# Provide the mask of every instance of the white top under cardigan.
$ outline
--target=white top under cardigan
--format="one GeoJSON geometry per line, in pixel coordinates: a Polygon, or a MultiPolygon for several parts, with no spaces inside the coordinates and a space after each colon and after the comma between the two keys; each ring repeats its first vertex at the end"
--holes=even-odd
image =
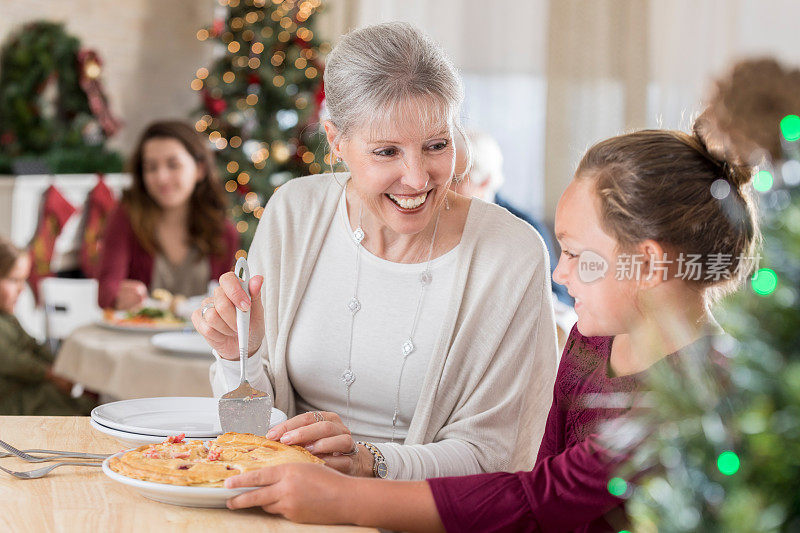
{"type": "MultiPolygon", "coordinates": [[[[420,344],[408,359],[407,372],[414,357],[427,358],[423,375],[416,371],[408,390],[419,394],[413,414],[401,418],[405,444],[382,444],[379,437],[390,433],[397,375],[388,375],[384,384],[370,381],[362,392],[368,395],[380,387],[390,392],[381,398],[356,397],[356,383],[351,391],[351,415],[356,415],[356,401],[363,405],[356,428],[377,441],[387,459],[391,478],[410,479],[488,471],[529,469],[533,465],[550,403],[557,364],[555,328],[549,290],[549,267],[543,241],[531,227],[499,207],[473,199],[460,244],[452,252],[455,261],[449,293],[433,331],[425,324],[434,340],[425,351],[420,344]]],[[[314,376],[296,385],[314,400],[300,396],[289,378],[290,368],[296,372],[293,350],[317,335],[303,315],[326,296],[314,294],[319,291],[317,263],[328,261],[326,250],[337,231],[347,232],[338,216],[346,175],[338,174],[338,180],[326,174],[293,180],[277,190],[265,210],[249,254],[251,273],[266,275],[262,297],[265,307],[267,336],[257,355],[248,359],[248,376],[255,387],[274,391],[277,406],[291,416],[307,407],[336,411],[344,418],[345,387],[340,382],[338,395],[333,387],[330,400],[310,393],[314,376]],[[262,358],[269,378],[263,373],[262,358]]],[[[238,363],[220,360],[211,366],[211,377],[215,395],[222,394],[238,384],[238,363]]],[[[355,272],[338,281],[345,293],[352,292],[355,272]]],[[[333,349],[329,357],[341,360],[342,370],[347,358],[346,347],[333,349]]],[[[388,334],[407,335],[411,325],[399,324],[388,334]]],[[[368,260],[384,261],[362,250],[362,269],[368,260]]],[[[391,345],[378,358],[382,363],[391,358],[391,345]]],[[[357,372],[355,344],[353,362],[358,384],[365,372],[357,372]]],[[[407,409],[414,395],[401,399],[401,409],[407,409]]],[[[424,265],[391,265],[423,269],[424,265]]],[[[350,264],[355,268],[355,252],[353,247],[350,264]]],[[[438,258],[446,265],[450,253],[438,258]]],[[[411,296],[415,306],[418,293],[411,296]]],[[[354,341],[359,339],[357,326],[354,341]]]]}

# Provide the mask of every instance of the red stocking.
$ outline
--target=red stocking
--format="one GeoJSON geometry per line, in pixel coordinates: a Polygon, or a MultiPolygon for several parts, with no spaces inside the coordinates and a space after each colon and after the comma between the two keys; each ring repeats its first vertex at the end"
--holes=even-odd
{"type": "Polygon", "coordinates": [[[67,221],[76,210],[61,194],[52,184],[45,192],[39,223],[33,238],[30,249],[32,268],[29,280],[30,285],[38,301],[38,282],[41,278],[52,276],[51,263],[55,242],[67,221]]]}
{"type": "Polygon", "coordinates": [[[97,183],[87,197],[85,225],[83,235],[81,250],[81,267],[84,277],[93,278],[97,276],[99,267],[100,251],[102,244],[102,239],[108,217],[116,205],[116,201],[112,192],[104,182],[102,174],[99,174],[97,183]]]}

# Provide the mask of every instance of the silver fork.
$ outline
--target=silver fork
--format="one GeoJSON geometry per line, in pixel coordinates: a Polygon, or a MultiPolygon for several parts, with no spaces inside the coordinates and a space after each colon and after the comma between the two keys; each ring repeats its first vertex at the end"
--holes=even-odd
{"type": "Polygon", "coordinates": [[[14,455],[28,462],[43,462],[68,458],[104,459],[109,455],[92,454],[77,452],[61,452],[49,450],[27,450],[34,453],[54,453],[49,457],[35,457],[30,455],[24,451],[18,449],[9,444],[4,441],[0,440],[0,447],[4,448],[12,453],[9,454],[2,454],[0,457],[6,457],[10,455],[14,455]]]}
{"type": "Polygon", "coordinates": [[[0,466],[0,470],[12,475],[20,479],[35,479],[43,477],[49,473],[49,472],[58,467],[67,465],[78,466],[86,466],[99,467],[103,463],[77,462],[61,462],[53,464],[38,469],[27,471],[13,471],[0,466]]]}

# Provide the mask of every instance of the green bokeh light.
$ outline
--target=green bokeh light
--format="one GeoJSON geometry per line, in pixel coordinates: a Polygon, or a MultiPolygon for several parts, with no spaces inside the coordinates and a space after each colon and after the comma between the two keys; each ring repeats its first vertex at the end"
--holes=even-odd
{"type": "Polygon", "coordinates": [[[780,128],[783,135],[786,140],[792,142],[800,139],[800,117],[797,115],[787,115],[780,121],[780,128]]]}
{"type": "Polygon", "coordinates": [[[776,289],[778,282],[777,274],[771,269],[767,268],[763,268],[758,270],[756,274],[751,281],[753,291],[760,295],[765,296],[772,294],[776,289]]]}
{"type": "Polygon", "coordinates": [[[740,464],[740,460],[736,453],[732,451],[724,451],[718,456],[717,465],[720,472],[725,475],[733,475],[739,470],[740,464]]]}
{"type": "Polygon", "coordinates": [[[622,496],[627,490],[627,485],[626,481],[618,477],[614,477],[608,481],[608,489],[609,493],[615,496],[622,496]]]}
{"type": "Polygon", "coordinates": [[[765,170],[761,170],[755,175],[753,182],[753,186],[757,191],[761,192],[765,192],[771,189],[773,185],[773,176],[769,171],[765,170]]]}

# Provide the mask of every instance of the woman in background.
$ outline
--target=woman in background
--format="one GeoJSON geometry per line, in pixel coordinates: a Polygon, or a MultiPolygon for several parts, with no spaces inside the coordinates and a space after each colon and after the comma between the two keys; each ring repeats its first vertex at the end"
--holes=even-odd
{"type": "Polygon", "coordinates": [[[76,398],[71,397],[73,383],[52,373],[53,355],[46,345],[40,344],[24,330],[14,315],[14,308],[30,272],[31,265],[28,255],[4,238],[0,238],[0,415],[26,416],[31,415],[61,415],[86,416],[95,405],[96,396],[89,394],[76,398]]]}
{"type": "Polygon", "coordinates": [[[231,268],[240,241],[234,226],[225,218],[225,196],[217,175],[213,157],[205,139],[189,125],[179,121],[161,121],[151,124],[143,133],[130,162],[133,184],[124,193],[119,207],[109,220],[104,238],[99,277],[99,303],[101,307],[126,310],[142,305],[149,292],[159,288],[189,297],[206,293],[208,281],[216,279],[231,268]]]}

